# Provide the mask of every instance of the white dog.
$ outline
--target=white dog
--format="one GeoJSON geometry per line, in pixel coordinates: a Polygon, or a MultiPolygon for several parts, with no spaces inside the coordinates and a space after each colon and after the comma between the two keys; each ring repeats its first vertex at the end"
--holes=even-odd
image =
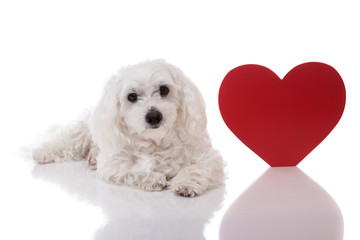
{"type": "Polygon", "coordinates": [[[224,184],[224,163],[219,153],[213,149],[206,128],[207,123],[204,102],[198,89],[179,69],[161,60],[154,60],[141,63],[123,68],[107,82],[101,100],[91,113],[87,114],[79,121],[68,125],[57,130],[39,147],[33,150],[33,158],[38,163],[46,163],[83,160],[87,158],[90,165],[95,166],[100,177],[106,181],[117,184],[122,184],[149,191],[158,191],[167,187],[172,189],[178,195],[189,197],[193,197],[202,193],[206,190],[224,184]]]}

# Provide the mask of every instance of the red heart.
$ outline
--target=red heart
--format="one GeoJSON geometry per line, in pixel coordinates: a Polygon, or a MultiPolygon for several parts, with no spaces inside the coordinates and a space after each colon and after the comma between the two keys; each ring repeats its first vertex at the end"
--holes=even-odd
{"type": "Polygon", "coordinates": [[[330,66],[322,63],[311,62],[299,65],[291,70],[282,80],[273,72],[265,67],[257,65],[244,65],[231,70],[225,77],[221,85],[219,93],[219,105],[222,117],[229,128],[242,142],[272,167],[281,166],[295,166],[323,141],[336,125],[340,119],[344,110],[346,95],[344,83],[336,70],[330,66]]]}

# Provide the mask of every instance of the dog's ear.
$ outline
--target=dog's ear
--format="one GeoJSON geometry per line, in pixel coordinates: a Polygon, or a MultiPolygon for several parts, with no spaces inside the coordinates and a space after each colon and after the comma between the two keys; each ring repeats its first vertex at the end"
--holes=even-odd
{"type": "Polygon", "coordinates": [[[182,138],[190,140],[189,137],[192,137],[192,139],[197,138],[206,130],[207,122],[205,107],[205,103],[203,98],[199,90],[193,82],[185,76],[183,72],[175,66],[169,65],[170,70],[175,82],[180,86],[179,96],[180,98],[180,106],[178,118],[178,129],[182,138]]]}
{"type": "Polygon", "coordinates": [[[119,76],[115,74],[107,83],[104,90],[103,94],[99,102],[95,108],[89,120],[89,125],[92,136],[94,142],[100,149],[104,153],[109,154],[113,154],[119,152],[123,147],[126,140],[124,135],[121,131],[121,120],[119,114],[120,105],[121,105],[118,95],[120,91],[120,85],[118,80],[119,76]]]}

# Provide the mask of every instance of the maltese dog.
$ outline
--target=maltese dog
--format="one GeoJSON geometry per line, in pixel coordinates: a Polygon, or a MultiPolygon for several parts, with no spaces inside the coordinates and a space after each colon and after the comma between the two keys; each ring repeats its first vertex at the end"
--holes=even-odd
{"type": "Polygon", "coordinates": [[[155,60],[124,67],[107,82],[100,101],[91,112],[87,113],[78,121],[52,131],[47,140],[32,151],[33,159],[38,163],[46,163],[85,160],[87,159],[89,164],[103,180],[115,184],[124,185],[149,191],[159,191],[166,188],[171,188],[178,196],[193,197],[201,194],[208,189],[222,185],[225,179],[224,168],[224,163],[219,153],[213,149],[206,128],[207,122],[204,101],[198,89],[183,73],[180,69],[161,60],[155,60]]]}

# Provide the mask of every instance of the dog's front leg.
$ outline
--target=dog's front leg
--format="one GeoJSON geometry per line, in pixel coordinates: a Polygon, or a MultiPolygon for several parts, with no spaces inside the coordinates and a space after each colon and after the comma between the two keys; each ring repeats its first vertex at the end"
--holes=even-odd
{"type": "Polygon", "coordinates": [[[210,177],[207,171],[200,168],[196,164],[192,164],[181,169],[177,175],[172,179],[170,185],[172,190],[178,195],[186,197],[194,197],[201,194],[209,187],[209,183],[208,178],[210,177]]]}
{"type": "Polygon", "coordinates": [[[173,191],[177,194],[181,196],[188,197],[194,197],[201,194],[210,188],[221,186],[225,182],[224,163],[219,153],[213,150],[209,150],[207,155],[197,156],[194,157],[195,160],[189,161],[188,165],[185,165],[171,181],[169,185],[173,191]]]}
{"type": "Polygon", "coordinates": [[[121,177],[120,182],[122,184],[128,185],[128,186],[132,187],[139,188],[146,191],[160,191],[167,187],[167,180],[165,175],[161,173],[157,172],[139,172],[133,171],[135,172],[130,172],[121,177]]]}
{"type": "Polygon", "coordinates": [[[97,164],[97,171],[102,179],[108,182],[120,185],[126,185],[135,188],[137,188],[148,191],[159,191],[167,187],[168,183],[165,174],[155,170],[147,159],[137,159],[139,158],[134,156],[112,157],[106,157],[99,153],[97,164]]]}

